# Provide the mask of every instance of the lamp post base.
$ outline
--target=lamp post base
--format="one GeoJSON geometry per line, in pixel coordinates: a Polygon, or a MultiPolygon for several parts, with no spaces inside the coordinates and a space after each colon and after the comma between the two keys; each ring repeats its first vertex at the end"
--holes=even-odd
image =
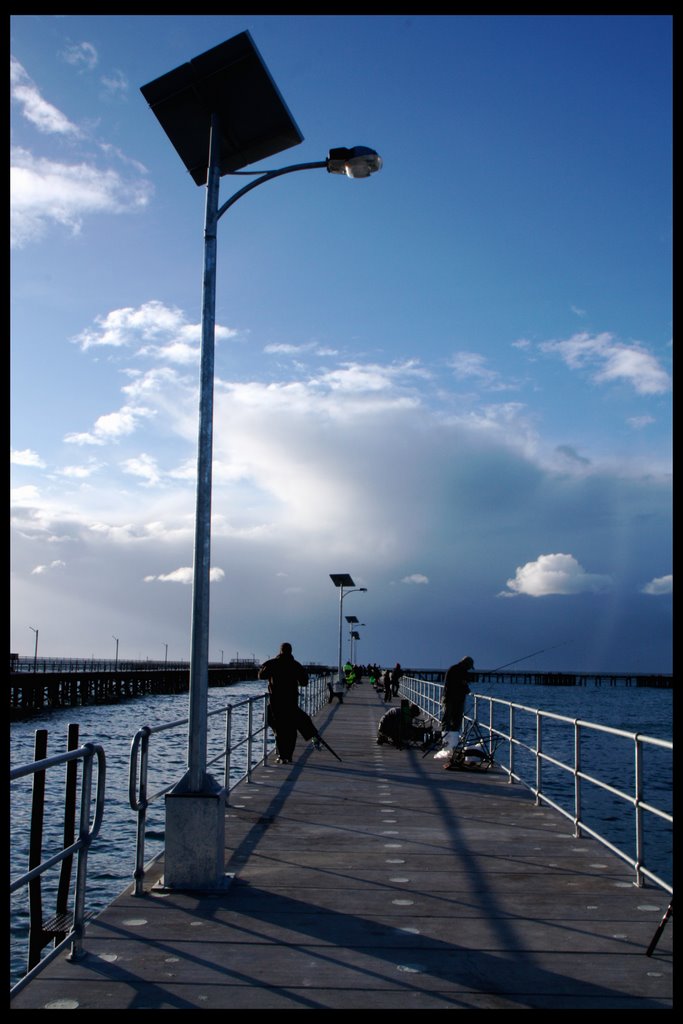
{"type": "Polygon", "coordinates": [[[215,891],[226,888],[231,879],[224,873],[226,790],[207,773],[201,792],[188,791],[187,775],[165,798],[166,816],[166,833],[163,890],[215,891]]]}

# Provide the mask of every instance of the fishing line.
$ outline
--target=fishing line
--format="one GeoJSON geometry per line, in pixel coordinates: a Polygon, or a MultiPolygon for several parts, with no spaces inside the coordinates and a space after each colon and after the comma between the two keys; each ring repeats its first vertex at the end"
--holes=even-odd
{"type": "Polygon", "coordinates": [[[573,641],[566,641],[551,647],[539,650],[526,655],[522,657],[497,667],[497,668],[487,671],[492,673],[497,672],[505,668],[518,663],[539,654],[556,649],[573,641]]]}

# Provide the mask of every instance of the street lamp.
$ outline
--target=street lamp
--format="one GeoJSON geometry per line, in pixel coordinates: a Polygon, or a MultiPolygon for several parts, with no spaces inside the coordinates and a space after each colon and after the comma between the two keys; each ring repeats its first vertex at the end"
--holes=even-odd
{"type": "Polygon", "coordinates": [[[349,626],[349,659],[352,665],[354,663],[353,648],[353,639],[359,635],[355,631],[354,626],[359,623],[359,619],[353,615],[348,615],[344,617],[349,626]]]}
{"type": "Polygon", "coordinates": [[[340,595],[339,610],[339,626],[338,649],[338,679],[341,684],[342,676],[342,620],[343,600],[349,593],[356,592],[366,592],[367,588],[363,587],[359,588],[355,588],[355,584],[353,580],[349,574],[329,574],[334,585],[339,588],[340,595]],[[345,588],[354,588],[354,589],[347,589],[345,594],[345,588]]]}
{"type": "Polygon", "coordinates": [[[119,642],[119,638],[118,638],[112,634],[112,638],[116,641],[115,660],[115,672],[118,667],[118,660],[119,642]]]}
{"type": "Polygon", "coordinates": [[[38,671],[37,670],[37,657],[38,643],[39,629],[29,626],[28,628],[35,633],[35,638],[34,661],[34,672],[38,671]]]}
{"type": "Polygon", "coordinates": [[[290,166],[261,174],[219,207],[220,177],[300,143],[303,139],[248,32],[243,32],[141,88],[142,93],[196,184],[206,185],[199,414],[189,696],[188,769],[182,780],[166,798],[165,885],[170,888],[204,889],[223,885],[225,792],[218,782],[206,772],[207,749],[210,544],[217,235],[218,220],[240,197],[267,181],[298,170],[321,168],[351,177],[367,177],[382,167],[381,157],[365,147],[330,150],[327,160],[290,166]],[[197,835],[206,839],[203,851],[197,851],[197,835]]]}

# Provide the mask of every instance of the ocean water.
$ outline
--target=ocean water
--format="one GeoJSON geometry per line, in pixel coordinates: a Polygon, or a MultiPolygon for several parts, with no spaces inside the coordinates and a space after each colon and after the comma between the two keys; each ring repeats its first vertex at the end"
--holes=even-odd
{"type": "MultiPolygon", "coordinates": [[[[128,765],[132,738],[143,725],[153,726],[187,717],[187,694],[146,697],[115,704],[58,709],[10,725],[10,765],[15,766],[33,761],[35,731],[42,728],[49,730],[48,757],[65,751],[68,723],[80,723],[79,743],[94,742],[104,746],[107,766],[105,817],[88,859],[87,908],[99,913],[131,883],[134,869],[136,818],[128,803],[128,765]]],[[[668,740],[672,739],[673,691],[610,686],[554,687],[477,683],[476,693],[567,716],[668,740]]],[[[633,745],[619,738],[600,735],[586,739],[583,769],[630,793],[633,780],[633,745]]],[[[629,853],[634,841],[633,814],[625,814],[623,803],[603,792],[589,793],[586,786],[582,811],[591,825],[629,853]]],[[[154,794],[182,776],[186,766],[187,727],[151,736],[149,792],[154,794]]],[[[12,784],[10,823],[10,875],[13,879],[27,869],[31,787],[31,777],[12,784]]],[[[668,752],[648,750],[644,759],[645,799],[671,812],[672,805],[672,755],[668,752]]],[[[46,826],[43,843],[43,859],[62,848],[64,775],[61,768],[47,773],[46,798],[46,826]]],[[[10,947],[12,985],[25,973],[28,926],[28,895],[26,887],[11,897],[10,947]]],[[[648,815],[646,864],[667,882],[672,880],[672,828],[648,815]]],[[[263,692],[263,682],[256,681],[209,689],[209,711],[263,692]]],[[[149,807],[146,830],[145,863],[163,850],[164,806],[163,797],[149,807]]],[[[544,723],[544,748],[572,761],[573,730],[564,724],[544,723]]],[[[545,767],[543,780],[554,800],[570,809],[573,802],[573,781],[562,772],[545,767]]],[[[223,748],[223,715],[209,718],[208,759],[223,748]]],[[[53,912],[59,868],[43,877],[44,912],[53,912]]],[[[533,716],[516,712],[516,724],[520,737],[533,741],[533,716]]],[[[533,782],[533,764],[523,751],[515,751],[515,770],[533,782]]],[[[483,701],[479,708],[479,718],[488,723],[488,705],[483,701]]],[[[508,752],[502,746],[495,755],[504,762],[508,752]]],[[[246,711],[235,713],[235,729],[239,729],[240,713],[246,717],[246,711]]],[[[506,715],[493,720],[507,729],[506,715]]],[[[244,770],[238,757],[234,758],[236,771],[244,770]]],[[[468,698],[467,711],[472,712],[472,698],[468,698]]],[[[220,777],[219,765],[211,772],[220,777]]]]}

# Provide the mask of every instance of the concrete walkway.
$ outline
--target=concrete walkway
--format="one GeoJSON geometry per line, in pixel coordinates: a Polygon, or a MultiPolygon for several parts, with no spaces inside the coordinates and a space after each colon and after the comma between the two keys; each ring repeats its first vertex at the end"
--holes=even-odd
{"type": "Polygon", "coordinates": [[[217,896],[153,891],[164,864],[152,866],[147,895],[135,899],[128,890],[86,928],[86,960],[73,964],[58,956],[14,999],[10,1008],[155,1009],[347,1009],[423,1010],[447,1008],[671,1009],[673,917],[651,958],[644,955],[670,897],[656,888],[636,889],[629,868],[591,839],[573,839],[570,823],[549,808],[537,808],[529,794],[498,772],[444,772],[439,762],[417,750],[400,750],[375,744],[376,724],[386,707],[366,682],[316,717],[317,727],[343,760],[299,742],[293,765],[263,767],[231,793],[226,832],[226,870],[235,876],[226,892],[217,896]]]}

